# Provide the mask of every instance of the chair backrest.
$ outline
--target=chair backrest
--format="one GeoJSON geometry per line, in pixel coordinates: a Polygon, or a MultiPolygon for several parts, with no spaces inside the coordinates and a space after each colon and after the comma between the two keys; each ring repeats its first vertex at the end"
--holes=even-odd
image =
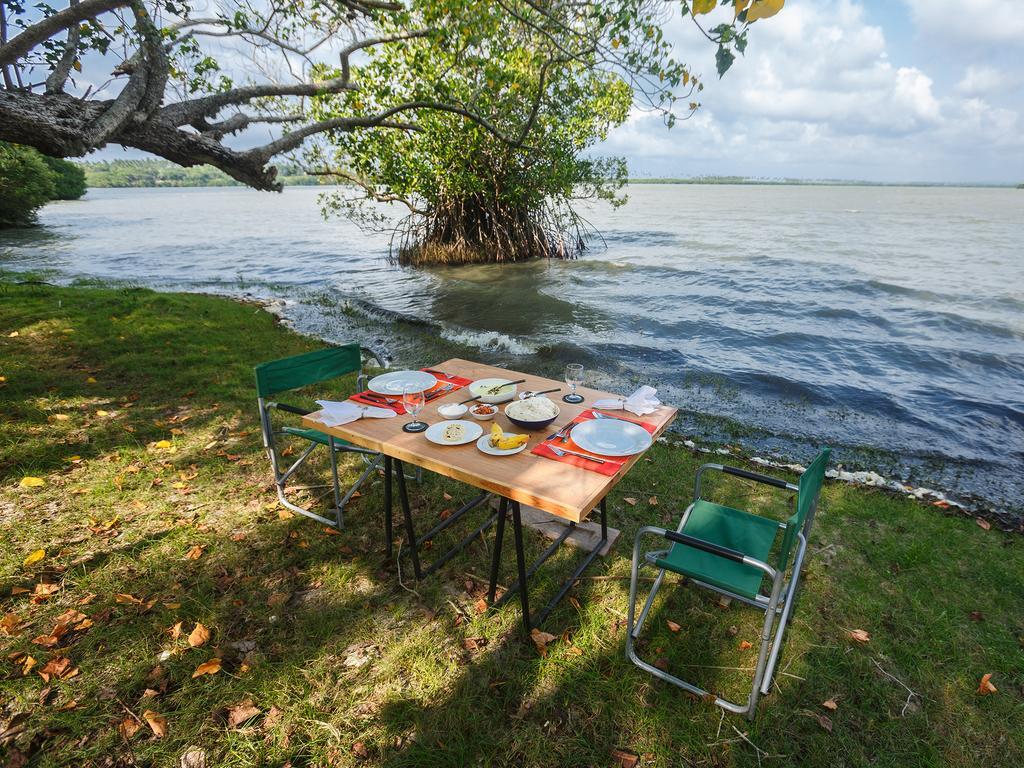
{"type": "Polygon", "coordinates": [[[341,346],[328,348],[264,363],[254,367],[258,397],[263,397],[332,379],[361,369],[361,349],[359,343],[351,343],[341,346]]]}
{"type": "Polygon", "coordinates": [[[782,571],[787,567],[793,544],[796,540],[797,535],[803,528],[808,516],[816,506],[832,449],[824,447],[801,475],[798,483],[799,488],[795,512],[788,520],[779,555],[779,566],[782,571]]]}

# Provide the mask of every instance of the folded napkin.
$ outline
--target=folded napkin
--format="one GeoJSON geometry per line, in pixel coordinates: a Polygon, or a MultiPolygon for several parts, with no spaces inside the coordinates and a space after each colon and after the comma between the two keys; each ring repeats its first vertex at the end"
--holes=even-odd
{"type": "Polygon", "coordinates": [[[357,420],[364,417],[373,418],[390,418],[397,415],[393,410],[386,408],[362,405],[349,401],[333,401],[317,400],[317,404],[322,408],[318,420],[327,426],[337,426],[357,420]]]}
{"type": "Polygon", "coordinates": [[[660,407],[661,403],[656,396],[657,389],[647,385],[643,385],[627,398],[603,399],[593,402],[593,408],[605,410],[615,410],[624,409],[640,416],[652,413],[660,407]]]}

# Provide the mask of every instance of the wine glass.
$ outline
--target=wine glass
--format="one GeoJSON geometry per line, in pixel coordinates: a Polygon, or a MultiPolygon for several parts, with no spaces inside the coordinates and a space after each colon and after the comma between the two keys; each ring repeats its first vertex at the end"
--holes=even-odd
{"type": "Polygon", "coordinates": [[[424,407],[426,402],[426,397],[425,390],[415,386],[411,386],[403,389],[403,405],[407,413],[413,417],[413,421],[402,426],[403,431],[415,433],[421,432],[427,429],[427,424],[418,420],[418,416],[424,407]]]}
{"type": "Polygon", "coordinates": [[[563,401],[573,404],[578,404],[583,402],[584,398],[576,392],[577,386],[582,385],[584,378],[584,369],[583,365],[574,363],[566,365],[565,374],[565,381],[572,391],[563,397],[563,401]]]}

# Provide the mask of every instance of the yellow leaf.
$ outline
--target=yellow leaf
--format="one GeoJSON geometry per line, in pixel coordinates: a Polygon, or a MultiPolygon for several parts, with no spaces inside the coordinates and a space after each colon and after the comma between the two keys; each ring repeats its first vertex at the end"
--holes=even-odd
{"type": "Polygon", "coordinates": [[[750,4],[751,0],[733,0],[735,12],[734,18],[747,8],[750,4]]]}
{"type": "Polygon", "coordinates": [[[41,477],[28,476],[24,476],[20,482],[20,487],[27,488],[42,487],[46,483],[41,477]]]}
{"type": "Polygon", "coordinates": [[[82,65],[80,61],[81,60],[76,59],[73,63],[73,67],[77,72],[81,72],[82,70],[82,65]]]}
{"type": "Polygon", "coordinates": [[[95,412],[97,417],[104,417],[109,415],[109,412],[105,410],[100,409],[95,412]]]}
{"type": "Polygon", "coordinates": [[[213,675],[219,673],[221,670],[221,658],[214,657],[198,666],[192,675],[193,680],[194,679],[203,675],[213,675]]]}
{"type": "Polygon", "coordinates": [[[94,384],[98,382],[97,381],[94,377],[91,376],[86,379],[86,383],[90,384],[94,384]]]}
{"type": "Polygon", "coordinates": [[[717,6],[717,0],[692,0],[691,5],[692,10],[695,15],[702,15],[710,13],[717,6]]]}
{"type": "Polygon", "coordinates": [[[56,421],[66,421],[70,419],[70,416],[66,414],[53,414],[49,417],[56,421]]]}
{"type": "Polygon", "coordinates": [[[38,549],[29,554],[24,560],[22,564],[26,567],[29,567],[44,559],[46,554],[44,549],[38,549]]]}
{"type": "Polygon", "coordinates": [[[156,442],[153,444],[154,448],[164,450],[168,449],[172,447],[172,443],[165,439],[156,442]]]}
{"type": "Polygon", "coordinates": [[[759,19],[773,16],[782,10],[785,0],[753,0],[746,16],[747,23],[751,23],[759,19]]]}
{"type": "Polygon", "coordinates": [[[16,338],[20,336],[20,332],[16,331],[14,331],[8,334],[9,339],[10,338],[16,338]]]}

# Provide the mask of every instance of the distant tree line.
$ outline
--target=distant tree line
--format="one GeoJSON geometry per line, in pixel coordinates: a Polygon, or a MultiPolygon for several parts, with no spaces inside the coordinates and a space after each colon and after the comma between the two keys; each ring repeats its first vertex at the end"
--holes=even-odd
{"type": "MultiPolygon", "coordinates": [[[[96,161],[83,163],[87,185],[94,188],[123,187],[196,187],[243,186],[240,182],[218,169],[208,165],[199,165],[186,168],[162,159],[137,159],[131,160],[96,161]]],[[[278,164],[279,178],[285,185],[315,185],[323,182],[319,177],[304,174],[298,165],[287,163],[278,164]]]]}
{"type": "Polygon", "coordinates": [[[35,222],[38,209],[51,200],[72,200],[80,198],[86,191],[85,173],[79,165],[65,160],[47,156],[32,148],[0,141],[0,227],[30,226],[35,222]]]}

